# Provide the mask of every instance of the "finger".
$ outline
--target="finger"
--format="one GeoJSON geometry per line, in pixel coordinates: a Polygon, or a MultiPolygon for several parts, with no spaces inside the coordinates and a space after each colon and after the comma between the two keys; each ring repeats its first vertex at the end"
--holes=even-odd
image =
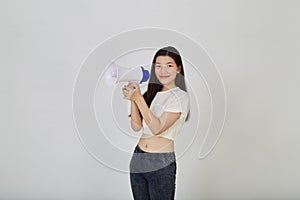
{"type": "Polygon", "coordinates": [[[129,91],[130,88],[126,86],[123,88],[123,91],[129,91]]]}
{"type": "Polygon", "coordinates": [[[137,88],[139,87],[139,84],[135,82],[133,85],[136,89],[137,88]]]}
{"type": "Polygon", "coordinates": [[[135,89],[134,88],[128,87],[127,86],[126,91],[128,91],[130,93],[131,92],[135,89]]]}
{"type": "Polygon", "coordinates": [[[130,81],[129,81],[127,86],[131,87],[132,86],[134,85],[134,82],[130,81]]]}
{"type": "Polygon", "coordinates": [[[135,89],[134,83],[132,81],[129,85],[129,86],[131,89],[135,89]]]}
{"type": "Polygon", "coordinates": [[[129,100],[129,97],[126,95],[124,95],[123,98],[129,100]]]}

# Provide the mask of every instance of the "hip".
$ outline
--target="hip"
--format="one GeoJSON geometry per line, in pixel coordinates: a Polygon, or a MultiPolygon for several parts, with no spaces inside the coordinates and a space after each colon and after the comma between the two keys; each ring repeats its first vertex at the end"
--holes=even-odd
{"type": "Polygon", "coordinates": [[[133,173],[142,173],[153,172],[158,170],[160,171],[164,170],[163,171],[167,170],[167,171],[171,170],[172,171],[176,170],[176,157],[175,152],[154,153],[145,152],[137,145],[135,148],[133,155],[130,162],[130,172],[133,173]]]}

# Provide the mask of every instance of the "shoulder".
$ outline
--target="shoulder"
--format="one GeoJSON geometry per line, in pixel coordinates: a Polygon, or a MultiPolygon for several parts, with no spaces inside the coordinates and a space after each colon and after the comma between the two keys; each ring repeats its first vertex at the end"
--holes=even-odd
{"type": "Polygon", "coordinates": [[[190,103],[189,96],[188,92],[187,92],[183,90],[178,87],[174,89],[173,89],[168,99],[168,102],[172,104],[172,103],[177,105],[183,108],[188,108],[190,103]]]}
{"type": "Polygon", "coordinates": [[[189,96],[187,92],[183,90],[178,87],[171,89],[167,91],[159,92],[157,93],[155,97],[156,101],[159,99],[161,101],[171,102],[176,101],[182,102],[189,101],[189,96]]]}
{"type": "Polygon", "coordinates": [[[175,91],[174,89],[174,93],[176,97],[177,95],[177,98],[184,99],[188,100],[189,98],[188,92],[187,92],[183,90],[178,87],[177,87],[175,91]]]}
{"type": "Polygon", "coordinates": [[[190,101],[188,92],[187,92],[183,90],[178,87],[178,89],[177,87],[175,91],[174,89],[174,92],[177,104],[180,108],[180,109],[183,114],[183,116],[187,117],[186,116],[190,108],[190,101]]]}

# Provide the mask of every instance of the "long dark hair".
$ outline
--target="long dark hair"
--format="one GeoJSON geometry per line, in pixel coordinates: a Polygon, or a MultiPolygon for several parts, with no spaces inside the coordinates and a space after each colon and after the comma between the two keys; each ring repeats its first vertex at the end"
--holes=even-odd
{"type": "MultiPolygon", "coordinates": [[[[157,78],[155,74],[155,68],[156,58],[159,56],[168,56],[172,58],[180,69],[180,73],[176,75],[175,81],[175,85],[179,87],[181,89],[187,92],[184,74],[184,70],[183,66],[182,59],[178,50],[175,48],[171,46],[167,46],[158,50],[154,56],[152,63],[150,77],[148,84],[147,90],[143,95],[144,98],[149,108],[157,92],[162,91],[163,86],[157,78]]],[[[189,114],[188,113],[187,120],[189,116],[189,114]]]]}

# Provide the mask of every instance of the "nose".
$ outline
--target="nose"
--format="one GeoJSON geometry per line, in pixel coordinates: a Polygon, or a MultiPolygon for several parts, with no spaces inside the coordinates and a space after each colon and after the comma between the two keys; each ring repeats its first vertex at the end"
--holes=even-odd
{"type": "Polygon", "coordinates": [[[160,69],[160,71],[162,71],[166,72],[168,68],[168,66],[166,65],[162,65],[160,69]]]}

